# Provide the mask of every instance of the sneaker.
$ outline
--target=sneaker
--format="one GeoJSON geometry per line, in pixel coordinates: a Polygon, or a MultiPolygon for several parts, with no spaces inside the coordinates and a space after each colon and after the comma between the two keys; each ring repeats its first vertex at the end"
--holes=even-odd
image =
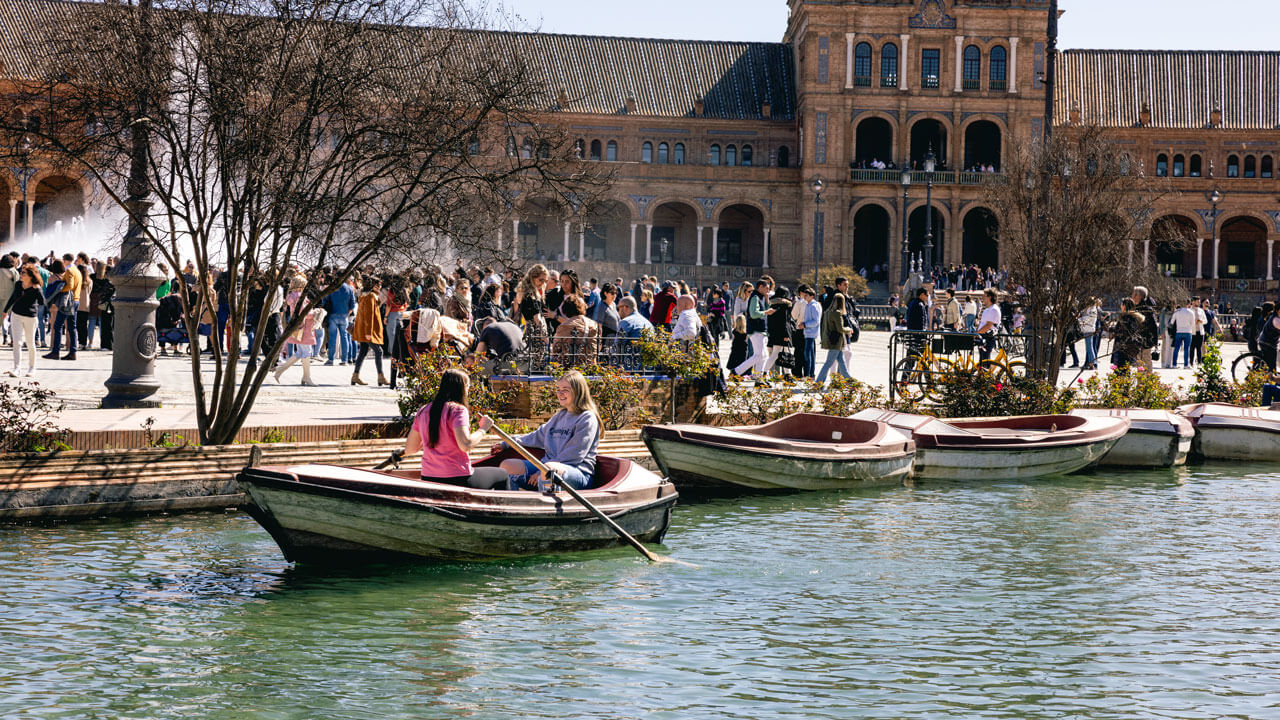
{"type": "Polygon", "coordinates": [[[41,356],[42,358],[51,360],[55,360],[60,359],[59,354],[55,353],[48,353],[41,356]]]}
{"type": "Polygon", "coordinates": [[[332,361],[328,361],[322,364],[325,366],[334,366],[334,364],[332,361]]]}
{"type": "Polygon", "coordinates": [[[76,353],[72,352],[58,359],[72,361],[76,360],[76,353]]]}
{"type": "Polygon", "coordinates": [[[8,370],[5,374],[10,377],[15,377],[13,378],[19,377],[19,374],[17,370],[8,370]]]}

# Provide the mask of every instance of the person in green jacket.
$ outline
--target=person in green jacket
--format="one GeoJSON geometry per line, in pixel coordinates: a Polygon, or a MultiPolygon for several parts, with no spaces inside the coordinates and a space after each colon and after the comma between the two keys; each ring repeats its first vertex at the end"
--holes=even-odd
{"type": "Polygon", "coordinates": [[[846,312],[846,304],[844,295],[837,292],[822,315],[820,341],[823,348],[827,350],[826,360],[817,377],[817,384],[823,384],[833,365],[838,364],[838,371],[846,377],[851,377],[844,360],[843,349],[847,342],[847,329],[844,322],[844,316],[846,312]]]}

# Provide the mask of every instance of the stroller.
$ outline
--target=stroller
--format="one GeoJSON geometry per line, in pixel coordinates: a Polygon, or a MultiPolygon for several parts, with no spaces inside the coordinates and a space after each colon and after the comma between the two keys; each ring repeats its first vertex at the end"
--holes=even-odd
{"type": "Polygon", "coordinates": [[[173,345],[175,355],[181,353],[180,345],[189,344],[189,338],[182,321],[182,306],[180,297],[176,292],[161,299],[156,313],[157,337],[160,355],[168,355],[165,345],[173,345]]]}

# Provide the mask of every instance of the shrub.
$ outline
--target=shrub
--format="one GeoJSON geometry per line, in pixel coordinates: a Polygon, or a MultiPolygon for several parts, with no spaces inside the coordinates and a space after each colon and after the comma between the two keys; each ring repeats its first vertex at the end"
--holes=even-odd
{"type": "Polygon", "coordinates": [[[840,416],[848,416],[870,408],[884,408],[888,404],[883,387],[871,386],[858,380],[835,374],[826,388],[820,390],[820,406],[825,414],[840,416]]]}
{"type": "Polygon", "coordinates": [[[1017,377],[1010,379],[979,370],[970,374],[958,374],[944,386],[937,405],[929,408],[931,414],[941,417],[991,417],[1025,415],[1054,414],[1068,412],[1074,405],[1075,391],[1071,389],[1060,390],[1050,383],[1034,378],[1017,377]]]}
{"type": "MultiPolygon", "coordinates": [[[[599,408],[602,430],[617,430],[641,425],[654,421],[654,415],[645,407],[646,380],[610,366],[591,365],[575,368],[587,378],[593,399],[599,408]]],[[[541,383],[532,399],[533,408],[536,414],[552,413],[559,408],[553,383],[541,383]]],[[[552,376],[558,379],[570,369],[553,363],[549,371],[552,376]]]]}
{"type": "Polygon", "coordinates": [[[721,415],[728,425],[754,425],[767,423],[794,413],[819,411],[821,401],[816,384],[808,380],[800,380],[793,384],[776,383],[768,387],[756,387],[747,383],[730,385],[726,391],[717,396],[716,401],[721,415]]]}
{"type": "Polygon", "coordinates": [[[639,349],[642,365],[669,377],[689,380],[701,378],[709,372],[717,369],[717,362],[710,349],[698,342],[672,341],[670,332],[662,328],[656,328],[644,332],[635,344],[639,349]]]}
{"type": "Polygon", "coordinates": [[[404,385],[398,400],[399,409],[405,422],[411,422],[419,410],[433,399],[439,387],[440,378],[444,371],[453,367],[460,368],[470,376],[469,403],[473,417],[479,414],[496,416],[515,399],[515,390],[496,391],[490,384],[483,363],[473,357],[465,359],[459,358],[442,347],[418,354],[415,359],[407,360],[404,369],[404,385]]]}
{"type": "Polygon", "coordinates": [[[1189,389],[1192,401],[1200,403],[1213,402],[1234,402],[1237,394],[1232,382],[1223,375],[1221,344],[1215,337],[1205,337],[1202,361],[1196,372],[1196,379],[1189,389]]]}
{"type": "Polygon", "coordinates": [[[0,383],[0,452],[39,452],[71,449],[67,443],[70,433],[69,429],[58,427],[54,422],[54,415],[65,407],[60,402],[55,408],[52,403],[55,394],[51,391],[40,387],[38,383],[0,383]]]}
{"type": "Polygon", "coordinates": [[[1114,372],[1104,377],[1096,375],[1079,383],[1079,393],[1083,399],[1082,403],[1092,407],[1111,408],[1175,409],[1184,399],[1175,388],[1160,381],[1156,373],[1132,366],[1122,371],[1114,372]]]}
{"type": "MultiPolygon", "coordinates": [[[[821,294],[822,287],[828,285],[834,287],[836,278],[843,277],[849,279],[849,295],[856,300],[861,300],[869,294],[869,289],[866,281],[853,267],[846,265],[829,265],[820,268],[818,273],[819,287],[815,289],[821,294]]],[[[806,281],[802,275],[801,282],[806,281]]]]}
{"type": "Polygon", "coordinates": [[[1269,371],[1264,370],[1257,370],[1250,373],[1243,382],[1233,385],[1234,403],[1241,405],[1252,406],[1260,404],[1262,399],[1262,385],[1271,382],[1269,371]]]}

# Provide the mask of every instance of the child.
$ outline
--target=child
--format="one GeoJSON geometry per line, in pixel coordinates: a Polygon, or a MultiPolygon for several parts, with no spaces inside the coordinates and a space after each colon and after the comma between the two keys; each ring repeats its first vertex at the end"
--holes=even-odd
{"type": "Polygon", "coordinates": [[[746,360],[748,347],[748,338],[746,330],[746,315],[738,314],[733,320],[731,349],[726,367],[734,368],[746,360]]]}

